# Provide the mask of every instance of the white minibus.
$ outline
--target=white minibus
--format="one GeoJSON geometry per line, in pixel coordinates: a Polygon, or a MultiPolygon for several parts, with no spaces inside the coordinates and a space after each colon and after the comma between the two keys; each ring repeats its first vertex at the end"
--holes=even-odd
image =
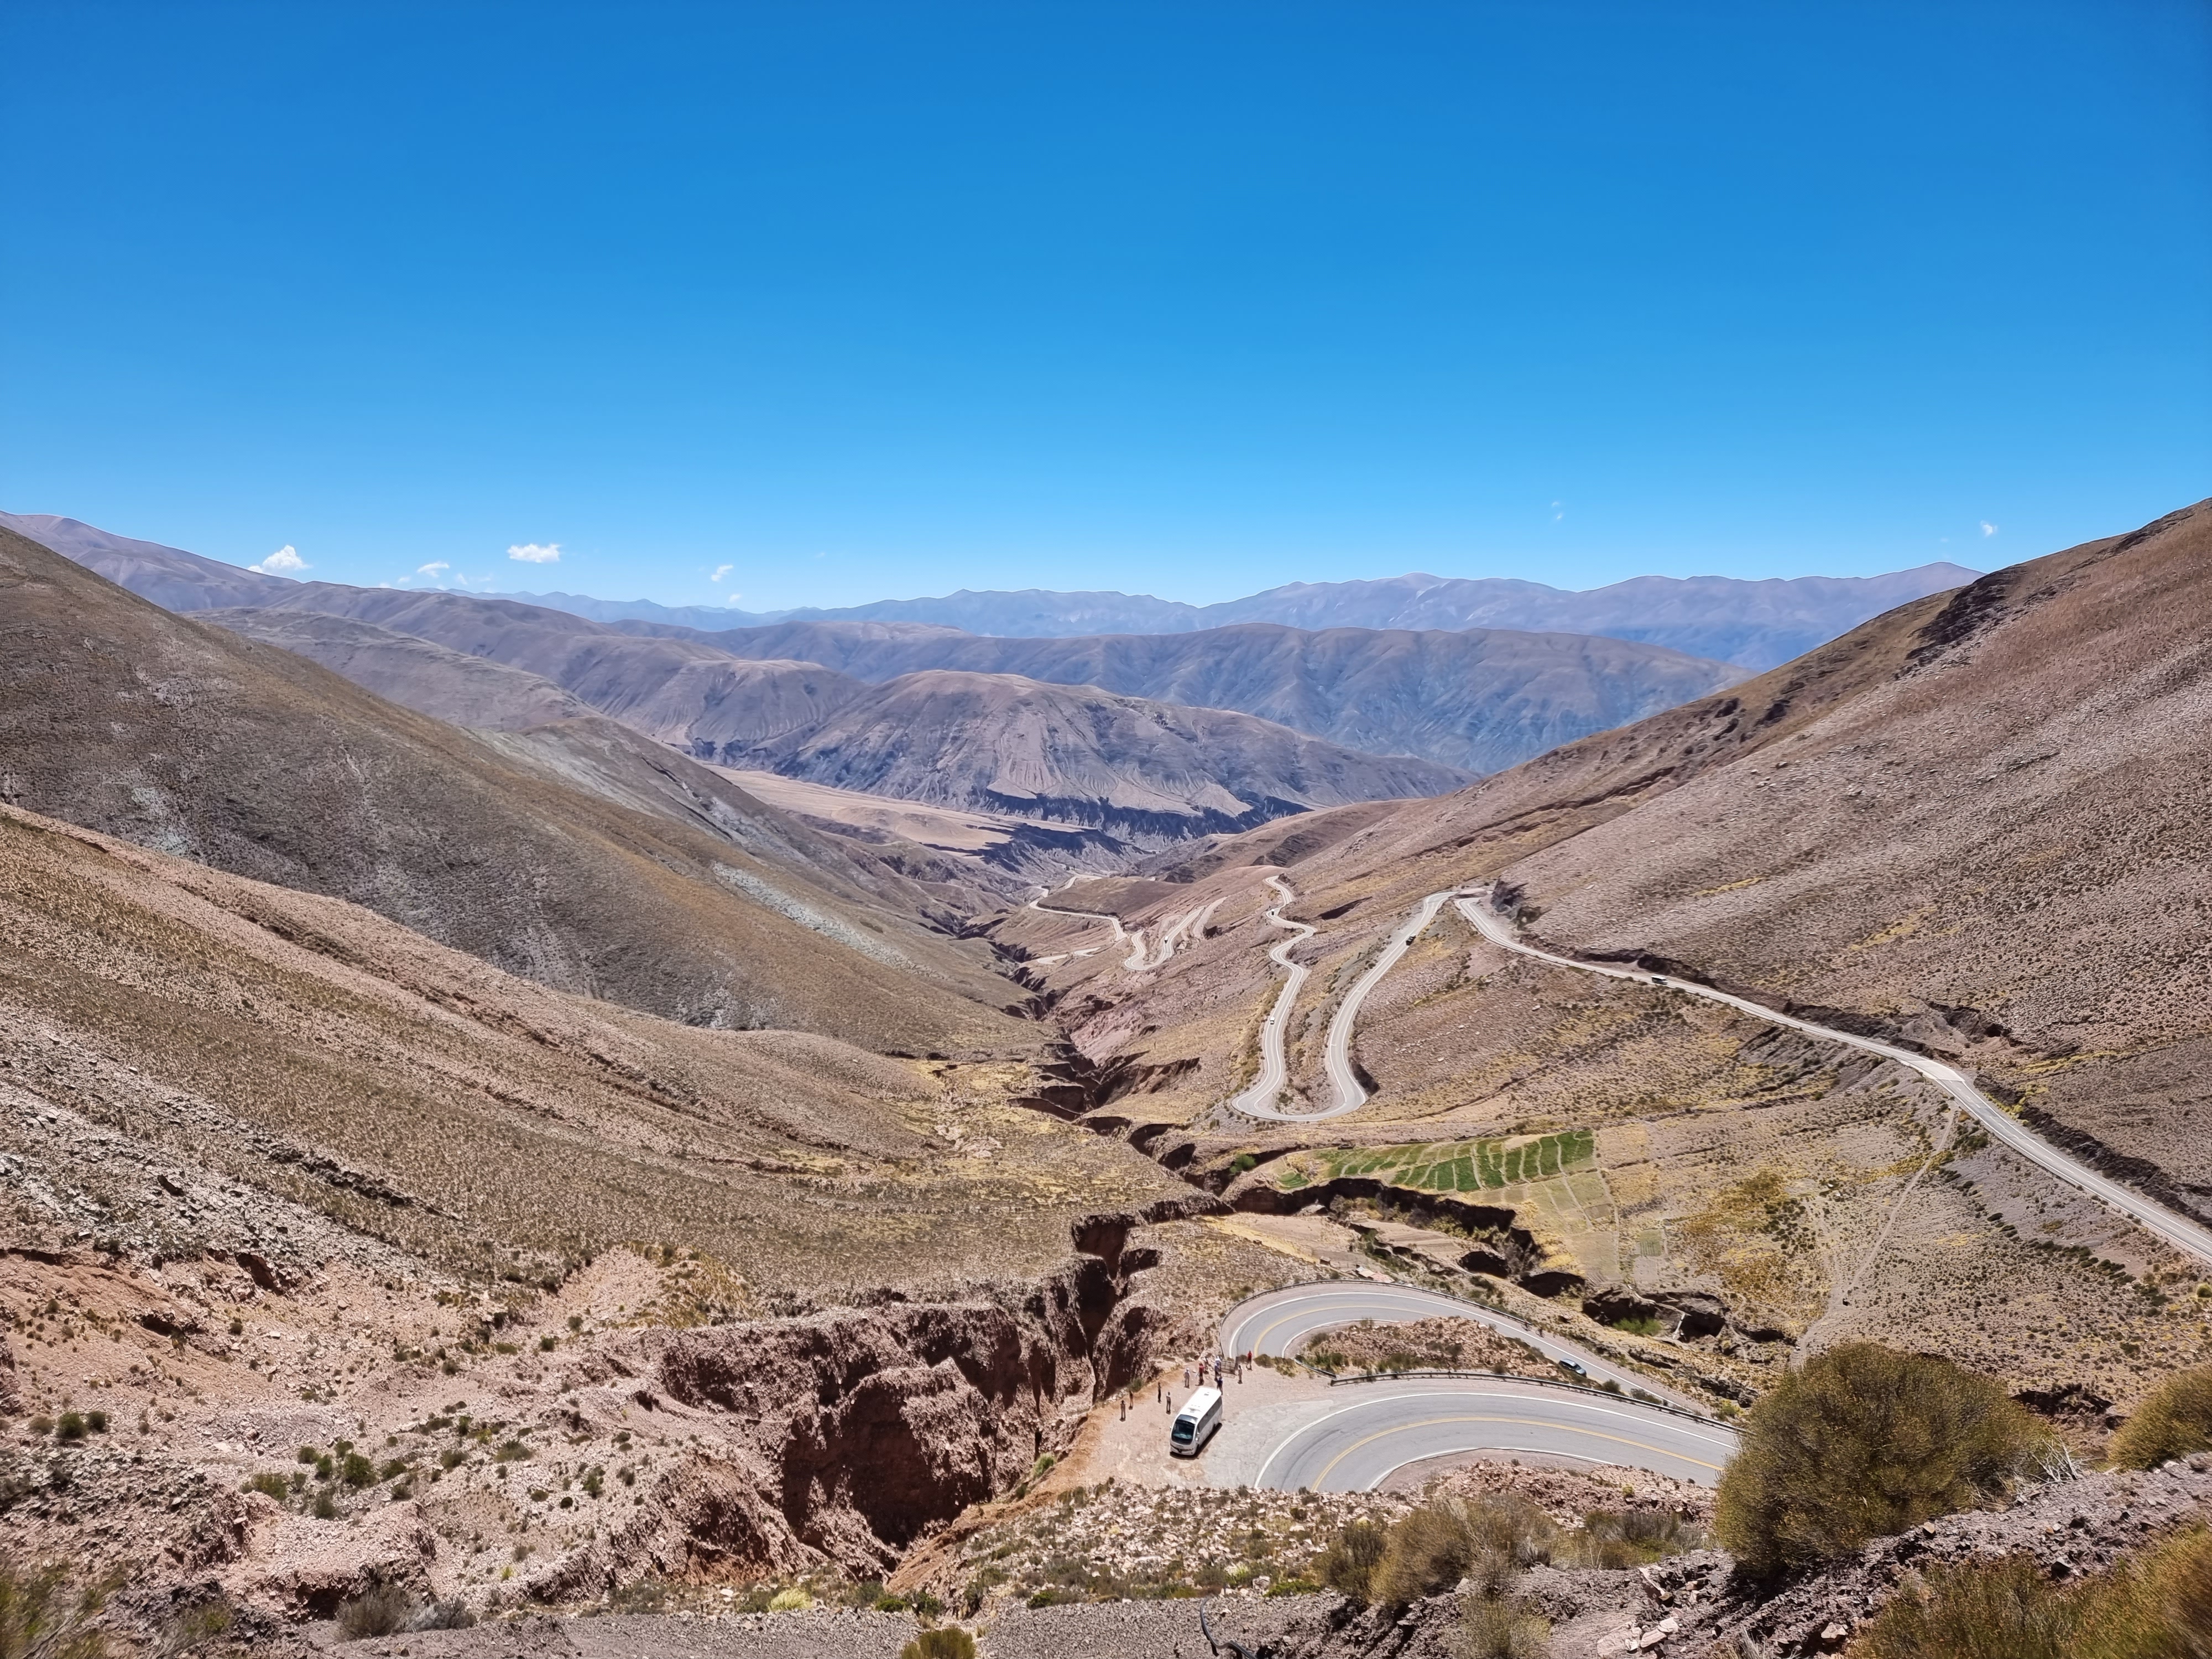
{"type": "Polygon", "coordinates": [[[1221,1425],[1223,1397],[1219,1390],[1210,1387],[1196,1390],[1174,1420],[1170,1435],[1170,1452],[1176,1456],[1195,1456],[1221,1425]]]}

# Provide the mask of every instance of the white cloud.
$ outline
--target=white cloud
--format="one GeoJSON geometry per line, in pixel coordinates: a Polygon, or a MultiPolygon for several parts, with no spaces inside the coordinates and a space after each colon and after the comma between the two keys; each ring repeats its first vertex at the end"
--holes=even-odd
{"type": "Polygon", "coordinates": [[[287,544],[268,555],[264,560],[246,568],[264,574],[282,574],[312,568],[299,556],[294,545],[287,544]]]}
{"type": "Polygon", "coordinates": [[[417,568],[416,574],[434,577],[451,568],[449,563],[443,562],[432,562],[417,568]]]}
{"type": "Polygon", "coordinates": [[[1997,533],[1998,527],[1992,523],[1984,520],[1979,523],[1980,532],[1984,538],[1991,537],[1997,533]]]}
{"type": "Polygon", "coordinates": [[[512,560],[538,564],[558,562],[561,556],[561,549],[557,544],[527,544],[510,545],[507,556],[512,560]]]}
{"type": "Polygon", "coordinates": [[[724,563],[717,568],[710,575],[709,581],[716,583],[720,583],[734,567],[729,563],[724,563]]]}

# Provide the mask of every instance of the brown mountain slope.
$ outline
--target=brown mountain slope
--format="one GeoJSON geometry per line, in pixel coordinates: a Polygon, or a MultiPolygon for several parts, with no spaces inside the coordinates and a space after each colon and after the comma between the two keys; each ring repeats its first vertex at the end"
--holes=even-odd
{"type": "Polygon", "coordinates": [[[686,759],[633,727],[596,713],[580,700],[536,674],[355,618],[314,612],[214,608],[194,617],[313,659],[392,702],[464,727],[498,753],[610,800],[718,835],[770,859],[808,868],[814,881],[827,876],[956,933],[969,917],[1028,887],[1018,876],[975,859],[955,858],[890,836],[857,843],[850,835],[789,836],[793,813],[762,811],[766,803],[723,773],[686,759]]]}
{"type": "Polygon", "coordinates": [[[842,843],[798,825],[724,784],[718,797],[729,822],[686,827],[574,788],[538,768],[520,768],[463,732],[381,701],[303,659],[169,614],[33,544],[0,530],[0,791],[9,802],[256,878],[356,900],[428,935],[545,982],[702,1024],[807,1028],[877,1047],[951,1051],[1029,1040],[994,1010],[1006,991],[975,951],[917,926],[838,872],[860,872],[842,843]]]}
{"type": "MultiPolygon", "coordinates": [[[[1293,1082],[1321,1105],[1320,1044],[1332,1012],[1379,941],[1427,892],[1498,878],[1516,891],[1533,934],[1565,951],[1652,956],[1733,988],[1954,1057],[2055,1139],[2174,1203],[2212,1212],[2212,951],[2206,826],[2212,803],[2212,507],[2194,507],[2135,533],[2055,554],[1904,607],[1729,693],[1582,741],[1443,800],[1401,804],[1297,857],[1243,837],[1209,848],[1192,897],[1234,881],[1239,846],[1286,871],[1318,935],[1298,952],[1315,969],[1292,1026],[1293,1082]]],[[[1911,1078],[1718,1008],[1504,955],[1446,911],[1365,1006],[1352,1049],[1377,1096],[1350,1118],[1268,1133],[1310,1146],[1440,1141],[1568,1128],[1595,1135],[1589,1185],[1508,1194],[1590,1279],[1721,1293],[1745,1320],[1822,1343],[1856,1333],[1954,1352],[2039,1389],[2070,1379],[2106,1399],[2127,1397],[2155,1353],[2186,1358],[2204,1339],[2170,1292],[2193,1275],[2137,1232],[1972,1134],[1932,1179],[1912,1182],[1942,1134],[1942,1105],[1911,1078]],[[2037,1244],[2123,1262],[2160,1295],[2115,1301],[2105,1270],[2037,1244]]],[[[1251,1073],[1251,1035],[1278,980],[1261,954],[1282,933],[1247,921],[1148,977],[1118,976],[1095,957],[1043,971],[1086,1053],[1173,1084],[1140,1102],[1145,1116],[1244,1134],[1213,1113],[1251,1073]]],[[[1135,924],[1168,906],[1117,907],[1135,924]]]]}
{"type": "Polygon", "coordinates": [[[355,905],[240,878],[33,815],[0,808],[0,1091],[20,1091],[66,1121],[9,1113],[10,1243],[59,1247],[53,1192],[70,1192],[119,1254],[159,1259],[210,1219],[133,1167],[145,1158],[180,1160],[199,1179],[268,1195],[214,1218],[286,1273],[316,1271],[315,1243],[275,1225],[292,1206],[467,1277],[559,1275],[615,1243],[678,1240],[738,1269],[755,1295],[1039,1271],[1062,1257],[1075,1207],[1151,1199],[1179,1188],[1140,1156],[1003,1103],[988,1076],[1021,1067],[962,1068],[884,1058],[810,1032],[698,1030],[548,989],[430,942],[355,905]],[[1000,1162],[962,1153],[935,1127],[948,1119],[1022,1149],[1000,1162]],[[994,1215],[990,1230],[967,1224],[979,1209],[994,1215]]]}
{"type": "Polygon", "coordinates": [[[1416,756],[1471,771],[1498,771],[1594,731],[1620,726],[1746,678],[1745,671],[1659,647],[1585,635],[1486,629],[1458,631],[1334,628],[1314,631],[1256,622],[1192,633],[1057,638],[988,637],[912,623],[797,622],[710,634],[623,623],[625,632],[710,641],[742,656],[813,660],[872,682],[928,668],[1017,674],[1049,684],[1097,686],[1126,696],[1245,713],[1370,754],[1416,756]]]}
{"type": "Polygon", "coordinates": [[[842,787],[1091,826],[1140,843],[1255,825],[1318,805],[1440,792],[1466,775],[1428,762],[1363,755],[1246,715],[1114,696],[1089,686],[1053,687],[1018,677],[936,671],[907,675],[867,690],[812,729],[741,750],[726,744],[715,757],[731,765],[760,768],[842,787]]]}
{"type": "Polygon", "coordinates": [[[272,603],[298,584],[286,578],[264,574],[158,544],[118,536],[74,519],[59,515],[0,514],[0,526],[61,554],[113,581],[171,610],[187,611],[210,606],[272,603]]]}
{"type": "Polygon", "coordinates": [[[590,706],[542,676],[359,619],[328,613],[219,607],[197,611],[193,617],[311,659],[379,696],[455,725],[479,730],[515,731],[594,714],[590,706]]]}

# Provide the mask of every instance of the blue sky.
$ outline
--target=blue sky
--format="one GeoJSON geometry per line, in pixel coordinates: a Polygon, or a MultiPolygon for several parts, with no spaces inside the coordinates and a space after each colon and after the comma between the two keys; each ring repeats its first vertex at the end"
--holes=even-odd
{"type": "Polygon", "coordinates": [[[1705,4],[895,3],[134,5],[15,0],[1,13],[0,177],[9,249],[0,268],[0,508],[58,513],[244,563],[289,546],[317,577],[369,583],[409,578],[768,608],[1001,586],[1115,587],[1204,602],[1285,582],[1428,571],[1591,586],[1638,574],[1856,574],[1948,557],[1985,568],[2132,526],[2212,490],[2212,14],[2199,0],[1705,4]]]}

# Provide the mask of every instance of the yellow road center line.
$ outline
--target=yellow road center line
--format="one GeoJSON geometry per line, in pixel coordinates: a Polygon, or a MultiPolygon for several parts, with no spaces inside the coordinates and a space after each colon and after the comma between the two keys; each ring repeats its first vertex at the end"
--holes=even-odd
{"type": "Polygon", "coordinates": [[[1681,1452],[1589,1429],[1537,1419],[1484,1416],[1451,1416],[1401,1425],[1375,1432],[1354,1443],[1330,1462],[1310,1485],[1318,1487],[1346,1457],[1367,1445],[1395,1434],[1432,1426],[1462,1423],[1497,1423],[1559,1431],[1613,1442],[1654,1455],[1672,1457],[1718,1473],[1723,1466],[1710,1463],[1681,1452]]]}
{"type": "MultiPolygon", "coordinates": [[[[1262,1328],[1257,1340],[1249,1345],[1252,1352],[1259,1352],[1266,1340],[1276,1330],[1297,1319],[1314,1312],[1356,1311],[1364,1308],[1371,1313],[1377,1298],[1363,1298],[1358,1301],[1317,1304],[1308,1303],[1297,1304],[1297,1310],[1277,1320],[1262,1328]]],[[[1425,1316],[1440,1317],[1455,1316],[1439,1313],[1425,1316]]]]}

